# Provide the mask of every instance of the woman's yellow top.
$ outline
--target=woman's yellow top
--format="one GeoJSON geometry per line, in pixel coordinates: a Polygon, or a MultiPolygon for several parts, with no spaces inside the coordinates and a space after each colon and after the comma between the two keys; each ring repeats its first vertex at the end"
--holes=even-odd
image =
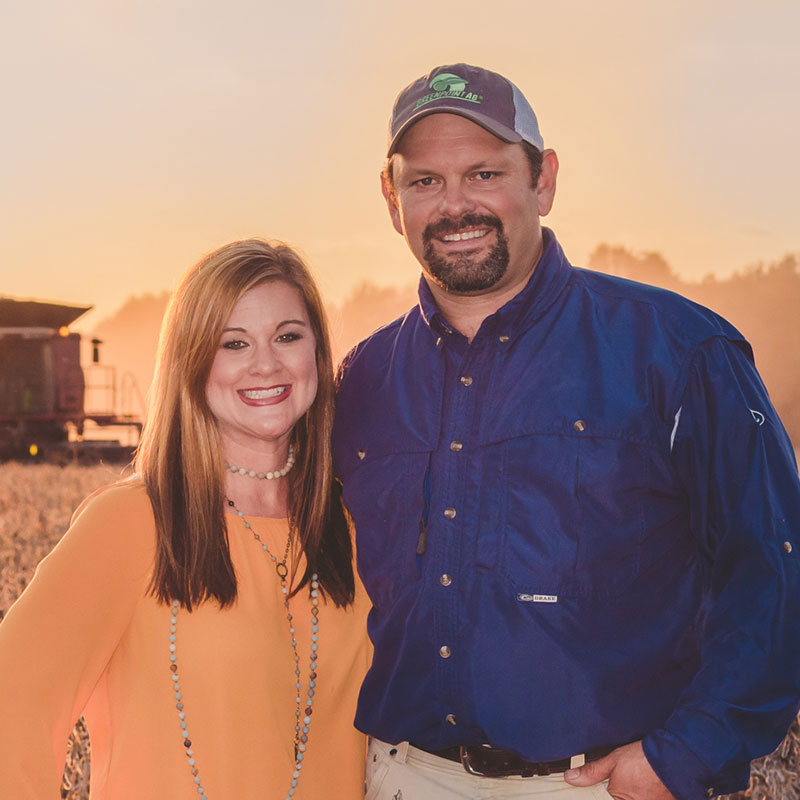
{"type": "MultiPolygon", "coordinates": [[[[147,593],[155,554],[155,527],[150,503],[141,482],[110,487],[81,505],[63,539],[38,566],[35,577],[0,625],[0,792],[2,800],[58,800],[68,734],[82,713],[91,737],[91,799],[101,800],[195,800],[199,797],[184,747],[170,668],[170,610],[147,593]]],[[[209,800],[281,800],[287,796],[294,763],[295,665],[281,587],[272,562],[237,516],[228,516],[230,550],[238,581],[238,599],[223,611],[213,601],[178,613],[176,649],[184,711],[200,778],[209,800]]],[[[320,603],[318,675],[308,745],[295,797],[299,800],[349,800],[363,797],[365,740],[352,724],[360,684],[371,655],[365,628],[369,602],[357,578],[355,604],[342,611],[323,599],[320,603]]],[[[290,600],[305,698],[311,638],[310,600],[305,589],[290,600]]],[[[249,518],[252,526],[274,554],[283,555],[288,532],[286,519],[249,518]]]]}

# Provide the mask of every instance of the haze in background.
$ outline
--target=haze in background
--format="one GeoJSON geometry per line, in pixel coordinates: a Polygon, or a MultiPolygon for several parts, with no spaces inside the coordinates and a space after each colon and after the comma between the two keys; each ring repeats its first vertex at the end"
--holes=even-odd
{"type": "MultiPolygon", "coordinates": [[[[710,277],[700,282],[688,282],[682,279],[658,252],[635,252],[618,245],[601,244],[589,255],[588,264],[590,268],[674,290],[715,310],[735,325],[748,339],[754,349],[756,362],[774,403],[796,447],[800,446],[800,350],[791,344],[798,338],[797,310],[800,306],[800,255],[788,256],[777,262],[757,265],[722,279],[710,277]]],[[[153,372],[160,321],[168,299],[166,293],[131,297],[115,314],[99,323],[94,332],[104,340],[102,361],[117,373],[117,385],[126,389],[118,394],[116,412],[143,415],[145,403],[143,399],[153,372]]],[[[381,287],[364,281],[343,302],[327,304],[336,363],[352,347],[378,327],[404,314],[417,300],[415,283],[400,287],[381,287]]]]}
{"type": "Polygon", "coordinates": [[[659,251],[684,280],[726,275],[758,260],[775,261],[798,248],[800,81],[800,5],[794,0],[768,0],[757,7],[742,0],[676,0],[669,4],[646,4],[631,0],[564,0],[558,3],[407,0],[401,4],[314,0],[295,5],[246,0],[163,0],[135,3],[106,0],[0,2],[0,89],[4,101],[0,133],[0,294],[97,305],[80,325],[86,331],[120,307],[129,295],[167,291],[200,255],[231,239],[257,235],[284,239],[306,252],[330,301],[339,304],[366,278],[379,288],[415,284],[418,267],[390,225],[377,187],[389,111],[396,91],[434,65],[463,60],[501,71],[523,88],[539,115],[546,145],[557,149],[562,165],[555,209],[548,219],[574,263],[584,264],[599,242],[622,243],[633,251],[659,251]]]}

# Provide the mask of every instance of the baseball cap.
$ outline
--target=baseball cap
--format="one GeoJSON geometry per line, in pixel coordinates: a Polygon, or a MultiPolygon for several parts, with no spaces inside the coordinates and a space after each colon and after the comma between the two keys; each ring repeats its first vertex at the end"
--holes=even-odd
{"type": "Polygon", "coordinates": [[[402,90],[395,101],[389,127],[388,158],[396,151],[401,137],[409,127],[422,118],[434,113],[445,112],[460,115],[474,122],[502,140],[511,143],[526,141],[543,151],[543,141],[534,111],[522,93],[511,81],[497,73],[475,66],[460,63],[437,67],[402,90]]]}

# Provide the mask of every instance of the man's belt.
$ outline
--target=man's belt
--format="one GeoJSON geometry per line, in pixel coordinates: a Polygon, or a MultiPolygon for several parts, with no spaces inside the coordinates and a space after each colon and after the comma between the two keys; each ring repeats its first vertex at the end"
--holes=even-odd
{"type": "Polygon", "coordinates": [[[504,750],[487,746],[455,746],[437,750],[432,750],[410,743],[416,748],[442,758],[462,764],[465,770],[470,774],[485,777],[502,777],[519,776],[523,777],[542,776],[565,772],[573,766],[579,766],[584,763],[598,760],[611,752],[616,746],[597,747],[586,751],[582,756],[543,762],[528,761],[514,753],[504,750]]]}

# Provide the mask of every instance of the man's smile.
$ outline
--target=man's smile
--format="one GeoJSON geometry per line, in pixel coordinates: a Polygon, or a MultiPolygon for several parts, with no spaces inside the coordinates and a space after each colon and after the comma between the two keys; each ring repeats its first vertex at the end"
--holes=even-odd
{"type": "Polygon", "coordinates": [[[473,230],[457,233],[446,234],[441,237],[442,241],[454,242],[480,238],[484,237],[489,231],[488,227],[483,229],[473,230]]]}
{"type": "Polygon", "coordinates": [[[444,218],[432,223],[428,224],[423,233],[423,239],[427,244],[435,240],[441,243],[454,243],[482,239],[494,230],[501,234],[503,230],[502,223],[499,218],[486,214],[467,213],[459,219],[444,218]]]}

